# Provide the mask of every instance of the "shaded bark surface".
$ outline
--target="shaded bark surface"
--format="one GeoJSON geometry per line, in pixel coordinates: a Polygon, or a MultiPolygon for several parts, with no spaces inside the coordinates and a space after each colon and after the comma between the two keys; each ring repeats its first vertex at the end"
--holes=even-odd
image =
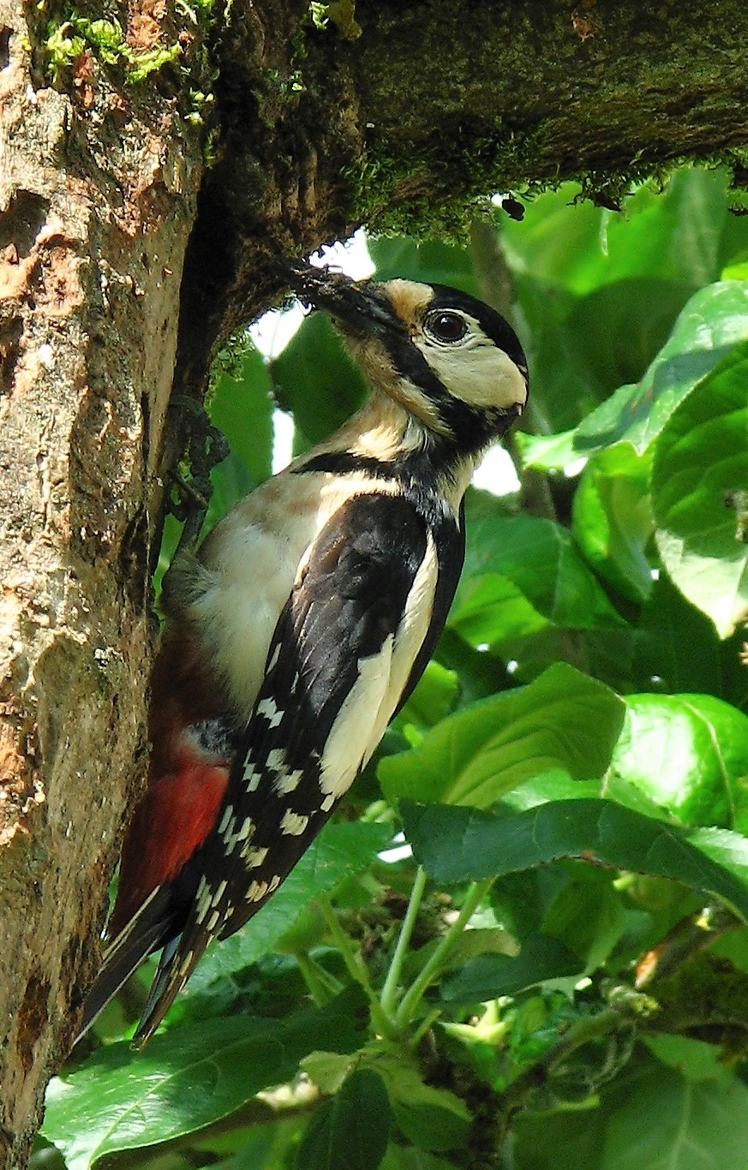
{"type": "Polygon", "coordinates": [[[75,1009],[97,958],[97,939],[124,816],[144,776],[147,679],[155,639],[148,576],[157,549],[166,472],[183,446],[180,403],[201,395],[215,347],[280,293],[273,256],[305,253],[365,220],[376,229],[460,230],[480,196],[573,177],[610,200],[625,179],[655,172],[674,158],[721,158],[740,170],[748,141],[748,85],[743,48],[748,41],[748,8],[742,3],[663,3],[645,14],[640,4],[587,0],[579,3],[358,0],[354,26],[313,28],[302,0],[234,0],[226,18],[217,10],[193,27],[173,2],[145,0],[113,8],[131,50],[179,45],[180,58],[136,84],[92,42],[57,69],[50,56],[48,19],[59,30],[65,14],[0,0],[0,567],[0,1018],[3,1024],[0,1139],[9,1166],[25,1164],[47,1080],[65,1054],[75,1027],[75,1009]],[[211,118],[198,124],[195,91],[212,88],[211,118]]]}

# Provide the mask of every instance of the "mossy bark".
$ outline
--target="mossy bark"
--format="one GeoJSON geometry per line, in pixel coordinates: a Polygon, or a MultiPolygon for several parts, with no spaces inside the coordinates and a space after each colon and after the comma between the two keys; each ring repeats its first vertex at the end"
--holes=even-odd
{"type": "Polygon", "coordinates": [[[65,10],[0,0],[0,423],[3,593],[0,599],[0,1014],[3,1026],[0,1143],[11,1166],[23,1165],[38,1118],[44,1085],[71,1042],[78,1001],[92,968],[123,817],[144,775],[147,680],[154,644],[148,579],[158,542],[166,474],[180,448],[180,404],[201,394],[215,347],[281,291],[271,261],[279,253],[302,254],[366,221],[379,230],[461,233],[487,194],[578,177],[593,196],[614,200],[628,178],[656,173],[676,158],[721,159],[740,170],[748,147],[748,78],[744,66],[748,11],[743,2],[661,3],[652,11],[618,0],[476,3],[471,0],[358,0],[354,25],[313,27],[305,0],[234,0],[224,11],[200,3],[194,22],[171,0],[111,4],[123,36],[122,52],[108,50],[89,22],[102,15],[100,5],[65,10]],[[163,49],[165,63],[136,82],[131,58],[163,49]]]}

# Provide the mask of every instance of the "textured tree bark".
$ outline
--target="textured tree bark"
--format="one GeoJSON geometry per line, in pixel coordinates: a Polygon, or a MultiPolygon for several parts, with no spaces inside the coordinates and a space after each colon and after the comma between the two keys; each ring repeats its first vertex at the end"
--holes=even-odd
{"type": "Polygon", "coordinates": [[[157,547],[166,473],[182,442],[170,400],[201,395],[214,349],[280,290],[270,261],[278,252],[300,254],[366,220],[379,229],[411,228],[426,233],[467,222],[478,196],[572,176],[611,199],[623,180],[653,172],[675,157],[720,157],[740,170],[748,137],[747,8],[742,1],[660,3],[652,12],[619,0],[483,3],[466,0],[359,0],[354,18],[337,4],[323,30],[311,25],[305,0],[234,0],[224,13],[203,3],[194,22],[171,0],[140,0],[110,5],[122,28],[122,45],[112,56],[91,24],[101,6],[65,11],[0,0],[0,570],[0,1022],[0,1144],[11,1167],[25,1164],[47,1079],[65,1054],[75,1027],[75,1009],[90,974],[125,810],[141,784],[147,752],[143,724],[155,629],[150,612],[150,572],[157,547]],[[134,70],[148,52],[168,49],[163,63],[138,82],[134,70]],[[214,100],[210,124],[196,125],[207,89],[214,100]]]}
{"type": "Polygon", "coordinates": [[[185,137],[167,100],[138,103],[98,81],[85,57],[77,65],[78,86],[67,94],[39,81],[31,48],[37,35],[18,6],[1,5],[0,33],[6,57],[0,76],[0,361],[0,518],[2,522],[0,622],[0,1013],[3,1028],[0,1082],[3,1134],[10,1164],[23,1161],[37,1121],[40,1098],[50,1071],[69,1047],[81,979],[89,971],[126,798],[140,780],[145,757],[144,710],[153,632],[148,606],[149,559],[163,487],[157,475],[173,372],[181,272],[202,164],[197,134],[185,137]]]}

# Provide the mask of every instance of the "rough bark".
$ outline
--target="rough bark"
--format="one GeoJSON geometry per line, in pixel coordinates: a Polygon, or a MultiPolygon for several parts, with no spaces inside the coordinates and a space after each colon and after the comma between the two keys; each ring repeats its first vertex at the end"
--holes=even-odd
{"type": "Polygon", "coordinates": [[[748,139],[747,9],[744,3],[661,3],[652,12],[618,1],[475,3],[471,0],[359,0],[355,19],[314,29],[303,0],[234,0],[225,17],[217,8],[194,24],[168,0],[136,0],[118,10],[125,48],[111,61],[85,24],[74,26],[84,42],[72,59],[55,60],[50,44],[65,26],[62,11],[0,0],[0,518],[2,522],[0,632],[0,1018],[3,1022],[0,1133],[9,1165],[23,1165],[38,1118],[44,1085],[69,1045],[79,996],[92,968],[123,816],[143,777],[147,678],[154,642],[148,578],[158,540],[165,476],[182,440],[168,401],[201,394],[214,348],[279,291],[269,260],[278,252],[304,253],[366,219],[379,229],[461,230],[465,208],[487,193],[574,177],[611,199],[624,178],[655,172],[674,158],[723,158],[740,168],[748,139]],[[130,55],[170,46],[180,59],[134,83],[130,55]],[[215,102],[208,125],[197,125],[198,92],[210,88],[215,102]]]}
{"type": "Polygon", "coordinates": [[[201,162],[196,134],[185,136],[168,99],[139,102],[96,79],[86,57],[76,65],[77,85],[65,94],[40,80],[31,50],[37,33],[19,6],[4,6],[0,25],[8,63],[0,74],[2,111],[0,185],[0,347],[3,380],[0,392],[0,514],[2,521],[0,628],[0,907],[0,1018],[4,1023],[0,1088],[4,1134],[13,1160],[25,1157],[48,1072],[65,1053],[76,1018],[72,1012],[102,918],[103,896],[116,855],[116,835],[127,795],[141,777],[146,748],[143,734],[146,681],[154,639],[148,604],[148,562],[163,488],[157,475],[173,372],[182,263],[194,212],[201,162]]]}

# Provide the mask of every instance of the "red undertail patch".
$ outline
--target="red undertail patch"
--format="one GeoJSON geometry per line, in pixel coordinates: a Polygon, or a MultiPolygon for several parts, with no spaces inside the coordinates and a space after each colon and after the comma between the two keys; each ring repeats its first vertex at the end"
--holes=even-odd
{"type": "Polygon", "coordinates": [[[167,773],[151,784],[139,805],[128,830],[123,850],[117,901],[108,928],[109,937],[116,936],[155,887],[169,881],[181,870],[215,827],[228,783],[229,771],[226,765],[206,762],[185,749],[179,752],[176,770],[167,773]]]}

